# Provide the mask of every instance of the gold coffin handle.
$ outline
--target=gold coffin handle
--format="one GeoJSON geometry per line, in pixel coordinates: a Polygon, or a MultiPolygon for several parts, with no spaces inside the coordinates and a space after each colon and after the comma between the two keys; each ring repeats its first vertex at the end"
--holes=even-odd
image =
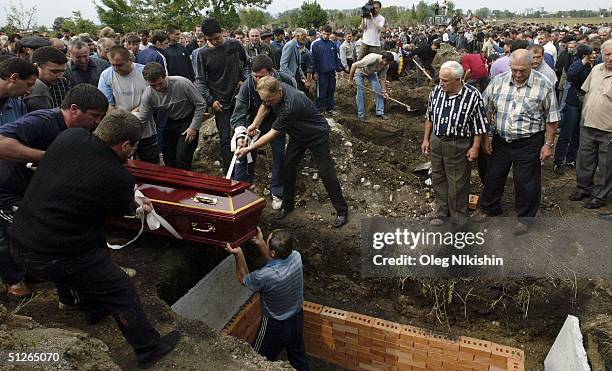
{"type": "Polygon", "coordinates": [[[202,203],[210,205],[215,205],[218,203],[218,199],[216,198],[198,195],[197,195],[192,198],[192,200],[195,202],[202,203]]]}
{"type": "Polygon", "coordinates": [[[198,227],[198,223],[194,222],[191,223],[192,229],[192,230],[204,233],[211,233],[216,231],[216,228],[210,223],[205,223],[206,227],[206,229],[203,229],[198,227]]]}

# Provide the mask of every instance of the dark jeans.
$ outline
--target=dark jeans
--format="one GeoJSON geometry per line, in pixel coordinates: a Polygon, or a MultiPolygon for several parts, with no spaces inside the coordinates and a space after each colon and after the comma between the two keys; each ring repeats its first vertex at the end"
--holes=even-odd
{"type": "Polygon", "coordinates": [[[155,119],[157,135],[157,143],[159,144],[160,150],[161,151],[163,151],[165,142],[164,139],[164,133],[167,122],[167,116],[166,112],[159,110],[158,109],[155,113],[155,119]]]}
{"type": "Polygon", "coordinates": [[[503,194],[507,176],[511,167],[513,168],[513,176],[515,192],[515,205],[518,218],[525,223],[530,223],[530,218],[535,217],[539,209],[541,194],[541,172],[540,151],[544,143],[545,133],[542,131],[527,138],[509,143],[496,134],[493,138],[493,150],[490,161],[491,165],[487,171],[483,190],[479,201],[481,209],[487,214],[498,215],[502,213],[501,199],[503,194]]]}
{"type": "Polygon", "coordinates": [[[143,360],[157,350],[159,334],[152,326],[147,319],[142,308],[139,297],[133,284],[128,277],[111,259],[109,251],[106,247],[94,248],[81,254],[64,257],[31,253],[19,244],[13,243],[12,248],[13,255],[18,263],[23,264],[27,271],[35,277],[52,282],[56,284],[60,302],[74,302],[74,297],[78,299],[77,304],[85,305],[85,310],[91,313],[108,312],[113,316],[124,337],[133,348],[137,358],[143,360]]]}
{"type": "Polygon", "coordinates": [[[566,104],[562,112],[562,118],[560,124],[561,132],[557,141],[554,158],[554,165],[560,165],[566,162],[572,162],[576,161],[577,154],[579,146],[580,126],[580,108],[572,105],[566,104]]]}
{"type": "Polygon", "coordinates": [[[336,74],[334,70],[330,72],[322,73],[318,73],[317,88],[317,95],[316,104],[317,108],[320,112],[327,111],[332,111],[334,108],[334,97],[336,86],[336,74]]]}
{"type": "Polygon", "coordinates": [[[577,191],[586,194],[590,194],[595,198],[605,202],[609,193],[612,191],[612,133],[589,127],[583,126],[580,129],[580,145],[576,171],[577,191]],[[594,181],[595,172],[598,168],[602,185],[595,186],[594,181]]]}
{"type": "Polygon", "coordinates": [[[295,198],[295,185],[299,165],[307,149],[310,150],[317,167],[318,173],[322,180],[325,188],[338,215],[348,215],[348,207],[343,197],[342,192],[336,173],[333,160],[330,154],[330,147],[329,138],[325,137],[324,140],[306,147],[302,147],[294,141],[290,139],[286,149],[285,160],[285,165],[283,171],[284,190],[282,207],[287,210],[293,210],[295,198]]]}
{"type": "Polygon", "coordinates": [[[232,131],[230,123],[230,119],[234,108],[233,102],[230,107],[224,107],[220,112],[214,111],[216,126],[218,130],[219,140],[219,148],[221,156],[223,169],[223,173],[226,174],[229,168],[233,155],[231,151],[231,145],[232,131]]]}
{"type": "Polygon", "coordinates": [[[298,371],[305,371],[309,370],[309,360],[305,352],[303,334],[304,321],[303,310],[301,310],[290,318],[282,321],[277,320],[264,314],[255,340],[253,346],[256,352],[257,352],[271,361],[275,361],[283,349],[287,350],[287,357],[291,365],[298,371]]]}
{"type": "Polygon", "coordinates": [[[0,223],[0,279],[5,283],[10,285],[15,284],[23,280],[26,274],[25,270],[16,263],[10,251],[10,239],[7,230],[8,226],[0,223]]]}
{"type": "Polygon", "coordinates": [[[156,135],[153,135],[147,138],[142,138],[139,142],[136,150],[136,154],[139,160],[145,162],[156,164],[159,164],[159,148],[156,135]]]}
{"type": "Polygon", "coordinates": [[[190,143],[186,143],[186,135],[180,135],[190,126],[193,116],[187,116],[189,117],[179,120],[174,120],[168,119],[163,133],[164,142],[163,147],[164,164],[167,166],[187,170],[191,170],[193,154],[198,145],[198,134],[196,134],[196,138],[190,143]]]}
{"type": "Polygon", "coordinates": [[[484,183],[486,176],[487,171],[489,166],[491,155],[487,154],[481,147],[479,151],[479,155],[477,160],[478,168],[478,173],[482,184],[485,184],[484,183]]]}
{"type": "MultiPolygon", "coordinates": [[[[285,134],[282,134],[270,142],[270,144],[272,151],[272,166],[271,193],[275,196],[281,198],[283,197],[283,188],[282,169],[284,161],[285,151],[285,134]]],[[[253,183],[255,173],[257,156],[257,151],[252,151],[251,153],[253,161],[249,164],[247,164],[246,156],[236,162],[232,176],[232,180],[243,181],[253,183]]],[[[267,130],[261,130],[261,135],[265,134],[270,130],[269,126],[267,130]]]]}

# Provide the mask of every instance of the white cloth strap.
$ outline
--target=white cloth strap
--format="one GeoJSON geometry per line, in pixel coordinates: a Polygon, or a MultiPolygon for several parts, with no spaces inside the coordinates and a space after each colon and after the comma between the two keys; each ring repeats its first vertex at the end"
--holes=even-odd
{"type": "MultiPolygon", "coordinates": [[[[241,139],[245,141],[245,146],[248,146],[257,141],[260,135],[260,130],[257,130],[255,135],[251,137],[247,135],[247,130],[244,126],[240,126],[235,129],[234,135],[231,140],[231,150],[234,154],[229,167],[225,178],[230,180],[236,163],[241,161],[237,159],[235,152],[238,148],[237,141],[241,139]]],[[[246,159],[247,163],[253,162],[252,154],[247,152],[246,159]]]]}
{"type": "Polygon", "coordinates": [[[183,239],[174,228],[162,217],[153,210],[147,214],[145,214],[142,203],[141,197],[145,197],[140,190],[136,189],[135,192],[135,201],[140,205],[136,210],[136,217],[140,219],[141,224],[140,229],[136,236],[131,240],[125,244],[121,245],[114,245],[107,243],[108,248],[116,250],[121,249],[131,244],[138,239],[143,232],[145,219],[148,227],[151,231],[159,229],[162,226],[177,239],[183,239]]]}

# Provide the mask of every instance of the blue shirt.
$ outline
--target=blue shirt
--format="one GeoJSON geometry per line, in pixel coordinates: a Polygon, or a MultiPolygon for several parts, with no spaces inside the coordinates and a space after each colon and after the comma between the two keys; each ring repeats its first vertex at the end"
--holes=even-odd
{"type": "MultiPolygon", "coordinates": [[[[14,122],[5,124],[0,127],[0,135],[6,137],[14,139],[29,147],[41,150],[46,150],[56,137],[63,131],[67,129],[63,116],[59,108],[51,109],[38,110],[25,115],[14,122]]],[[[6,209],[20,202],[33,175],[33,171],[25,167],[25,163],[5,160],[0,160],[0,209],[6,209]]]]}
{"type": "Polygon", "coordinates": [[[300,253],[294,250],[286,259],[275,259],[268,261],[265,266],[248,274],[244,279],[244,283],[246,287],[253,291],[260,292],[262,300],[262,310],[264,314],[277,320],[285,320],[292,317],[302,309],[304,300],[303,295],[303,276],[301,256],[300,253]]]}
{"type": "Polygon", "coordinates": [[[334,72],[337,70],[342,69],[339,57],[339,50],[335,42],[329,40],[317,39],[311,46],[313,71],[317,73],[323,73],[334,72]]]}
{"type": "Polygon", "coordinates": [[[26,114],[27,114],[27,108],[24,102],[19,98],[9,97],[0,108],[0,125],[2,125],[13,122],[26,114]]]}

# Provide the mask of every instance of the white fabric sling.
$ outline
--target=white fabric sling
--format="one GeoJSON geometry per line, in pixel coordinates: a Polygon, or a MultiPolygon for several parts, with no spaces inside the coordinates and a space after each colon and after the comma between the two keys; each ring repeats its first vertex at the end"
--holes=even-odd
{"type": "MultiPolygon", "coordinates": [[[[225,179],[231,179],[236,162],[239,162],[235,153],[238,148],[237,145],[237,141],[242,138],[245,142],[245,146],[248,146],[257,141],[260,135],[260,130],[257,130],[255,135],[252,137],[248,136],[247,132],[247,128],[243,126],[238,126],[235,130],[234,134],[231,140],[231,150],[234,154],[227,172],[225,179]]],[[[247,163],[253,162],[252,154],[247,152],[246,159],[247,163]]]]}

